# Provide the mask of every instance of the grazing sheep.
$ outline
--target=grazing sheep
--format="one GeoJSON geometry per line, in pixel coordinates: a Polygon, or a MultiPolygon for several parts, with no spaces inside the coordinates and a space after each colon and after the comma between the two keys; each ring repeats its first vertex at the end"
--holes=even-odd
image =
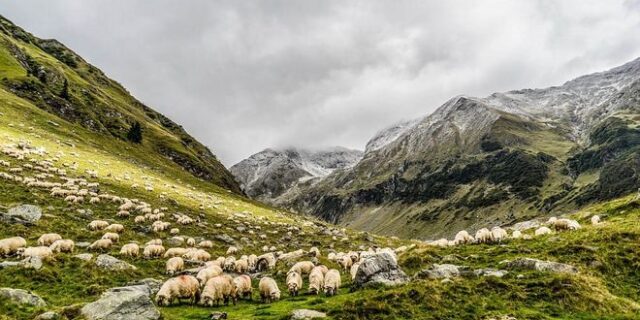
{"type": "Polygon", "coordinates": [[[48,233],[50,234],[45,234],[41,235],[37,241],[38,246],[49,246],[58,240],[61,240],[62,238],[59,234],[53,233],[48,233]]]}
{"type": "Polygon", "coordinates": [[[61,240],[57,240],[50,245],[51,250],[56,253],[65,252],[70,253],[74,251],[75,245],[73,240],[67,239],[59,239],[61,240]]]}
{"type": "Polygon", "coordinates": [[[203,240],[205,241],[201,241],[198,245],[198,247],[203,248],[212,248],[213,246],[213,242],[208,240],[203,240]]]}
{"type": "Polygon", "coordinates": [[[274,279],[269,277],[262,277],[259,283],[259,290],[262,302],[270,303],[276,301],[280,299],[280,291],[274,279]]]}
{"type": "Polygon", "coordinates": [[[156,303],[160,306],[167,306],[171,304],[174,299],[189,299],[190,304],[194,304],[200,298],[200,287],[196,278],[189,275],[183,275],[167,280],[161,287],[156,296],[156,303]]]}
{"type": "Polygon", "coordinates": [[[454,240],[453,240],[456,245],[473,243],[475,239],[465,230],[461,230],[455,235],[454,240]]]}
{"type": "Polygon", "coordinates": [[[230,246],[227,251],[226,254],[226,255],[230,255],[235,254],[239,251],[237,247],[233,246],[230,246]]]}
{"type": "Polygon", "coordinates": [[[181,257],[188,253],[189,251],[189,250],[185,248],[169,248],[164,254],[163,258],[181,257]]]}
{"type": "Polygon", "coordinates": [[[501,243],[504,240],[508,238],[508,235],[506,231],[500,227],[496,226],[497,227],[493,227],[491,231],[491,238],[493,242],[501,243]]]}
{"type": "Polygon", "coordinates": [[[312,294],[320,294],[318,293],[322,290],[324,283],[324,274],[322,269],[317,267],[312,269],[311,273],[309,275],[309,293],[312,294]]]}
{"type": "Polygon", "coordinates": [[[209,279],[223,274],[223,270],[220,267],[216,266],[207,266],[199,271],[196,277],[200,283],[201,285],[205,285],[209,279]]]}
{"type": "Polygon", "coordinates": [[[591,217],[591,221],[592,225],[599,225],[601,223],[601,219],[599,215],[595,215],[591,217]]]}
{"type": "Polygon", "coordinates": [[[488,243],[492,242],[492,233],[486,228],[482,228],[476,232],[475,237],[476,243],[488,243]]]}
{"type": "MultiPolygon", "coordinates": [[[[123,211],[119,211],[116,215],[118,217],[128,217],[130,216],[130,212],[125,210],[121,210],[123,211]]],[[[139,221],[135,221],[136,223],[139,221]]],[[[144,217],[143,218],[144,220],[144,217]]]]}
{"type": "Polygon", "coordinates": [[[100,198],[96,197],[91,197],[89,201],[90,204],[96,204],[100,203],[100,198]]]}
{"type": "Polygon", "coordinates": [[[247,257],[249,271],[253,273],[256,269],[257,265],[257,256],[254,254],[252,254],[247,257]]]}
{"type": "Polygon", "coordinates": [[[236,300],[238,297],[243,298],[247,298],[251,301],[252,289],[252,283],[251,278],[247,275],[241,275],[234,278],[233,282],[235,294],[234,295],[236,300]]]}
{"type": "Polygon", "coordinates": [[[110,239],[99,239],[101,240],[97,240],[91,244],[88,248],[90,250],[101,251],[105,251],[111,248],[111,247],[113,243],[110,239]]]}
{"type": "Polygon", "coordinates": [[[358,269],[360,265],[360,262],[353,264],[350,270],[351,279],[354,280],[356,276],[358,269]]]}
{"type": "Polygon", "coordinates": [[[148,245],[144,248],[143,252],[143,256],[146,258],[158,257],[162,256],[165,252],[165,248],[161,245],[148,245]]]}
{"type": "Polygon", "coordinates": [[[543,226],[535,230],[534,235],[536,236],[540,236],[550,234],[552,233],[551,229],[547,227],[543,226]]]}
{"type": "Polygon", "coordinates": [[[551,225],[555,224],[555,223],[558,219],[555,217],[550,217],[546,223],[547,224],[551,225]]]}
{"type": "Polygon", "coordinates": [[[330,269],[325,276],[324,281],[324,291],[327,296],[332,296],[336,294],[341,285],[341,277],[339,271],[335,269],[330,269]]]}
{"type": "Polygon", "coordinates": [[[164,231],[168,229],[170,225],[170,223],[161,221],[156,221],[152,224],[152,228],[154,232],[160,232],[164,231]]]}
{"type": "Polygon", "coordinates": [[[190,260],[205,262],[210,260],[211,259],[211,255],[207,252],[201,249],[196,249],[198,250],[190,250],[182,257],[190,260]]]}
{"type": "Polygon", "coordinates": [[[274,268],[275,268],[276,262],[277,261],[275,255],[272,253],[267,253],[257,257],[256,270],[259,271],[263,271],[270,270],[274,268]]]}
{"type": "Polygon", "coordinates": [[[103,229],[106,231],[118,233],[122,233],[124,230],[125,229],[123,225],[121,224],[112,224],[103,229]]]}
{"type": "Polygon", "coordinates": [[[299,291],[302,287],[302,278],[299,272],[295,271],[289,271],[287,274],[286,281],[286,285],[287,283],[288,290],[291,296],[297,296],[299,291]]]}
{"type": "Polygon", "coordinates": [[[144,245],[162,245],[163,243],[161,239],[153,239],[149,241],[144,245]]]}
{"type": "Polygon", "coordinates": [[[557,230],[576,230],[580,228],[581,227],[579,223],[577,221],[569,219],[563,218],[559,219],[558,219],[553,223],[553,227],[557,230]]]}
{"type": "Polygon", "coordinates": [[[166,270],[167,274],[172,275],[184,269],[184,260],[180,257],[172,257],[167,261],[166,266],[166,270]]]}
{"type": "Polygon", "coordinates": [[[216,266],[222,269],[224,266],[224,262],[226,259],[225,257],[221,256],[216,259],[217,260],[211,261],[209,261],[204,264],[207,266],[216,266]]]}
{"type": "Polygon", "coordinates": [[[205,285],[203,290],[201,299],[200,304],[207,306],[212,306],[214,305],[219,306],[220,301],[223,301],[224,305],[228,305],[229,299],[233,297],[233,302],[235,306],[234,289],[232,281],[228,278],[224,276],[217,276],[208,280],[205,285]]]}
{"type": "Polygon", "coordinates": [[[302,262],[298,262],[291,267],[289,271],[290,272],[294,271],[300,274],[301,275],[309,274],[311,271],[315,266],[311,261],[300,261],[302,262]]]}
{"type": "Polygon", "coordinates": [[[100,220],[93,220],[95,221],[91,221],[88,226],[90,230],[96,231],[101,230],[107,227],[110,224],[106,221],[100,220]]]}
{"type": "Polygon", "coordinates": [[[196,243],[195,239],[190,237],[191,238],[187,238],[186,243],[188,246],[193,247],[197,244],[196,243]]]}
{"type": "Polygon", "coordinates": [[[102,237],[102,239],[108,239],[115,243],[119,241],[119,235],[116,233],[110,232],[106,232],[102,237]]]}
{"type": "Polygon", "coordinates": [[[146,218],[143,216],[136,216],[134,219],[134,223],[139,224],[140,224],[146,221],[146,218]]]}
{"type": "Polygon", "coordinates": [[[176,235],[180,233],[180,230],[177,228],[173,228],[170,230],[170,234],[172,235],[176,235]]]}
{"type": "Polygon", "coordinates": [[[137,257],[139,254],[139,247],[137,244],[133,243],[128,243],[130,244],[126,244],[121,248],[120,253],[121,255],[126,256],[133,257],[137,257]]]}
{"type": "Polygon", "coordinates": [[[348,271],[352,265],[353,264],[352,259],[348,256],[345,255],[338,260],[338,262],[345,271],[348,271]]]}
{"type": "Polygon", "coordinates": [[[55,260],[53,257],[53,252],[49,247],[45,246],[39,246],[37,247],[32,247],[20,248],[19,251],[22,257],[25,258],[37,257],[43,260],[55,260]]]}
{"type": "Polygon", "coordinates": [[[236,258],[232,256],[230,256],[226,258],[223,265],[223,269],[226,271],[233,271],[235,266],[236,258]]]}
{"type": "Polygon", "coordinates": [[[311,247],[309,251],[309,255],[317,258],[321,256],[321,254],[318,248],[316,247],[311,247]]]}
{"type": "Polygon", "coordinates": [[[249,267],[248,266],[248,261],[245,259],[240,259],[235,262],[234,269],[236,273],[244,273],[248,272],[249,267]]]}
{"type": "Polygon", "coordinates": [[[0,256],[8,256],[17,253],[18,249],[25,248],[27,244],[25,239],[21,237],[13,237],[0,240],[0,256]]]}
{"type": "Polygon", "coordinates": [[[322,271],[323,275],[327,273],[329,269],[328,268],[327,266],[323,265],[319,265],[314,267],[315,268],[317,268],[322,271]]]}
{"type": "Polygon", "coordinates": [[[515,239],[519,239],[522,238],[522,234],[521,231],[517,230],[514,230],[511,236],[511,238],[515,239]]]}

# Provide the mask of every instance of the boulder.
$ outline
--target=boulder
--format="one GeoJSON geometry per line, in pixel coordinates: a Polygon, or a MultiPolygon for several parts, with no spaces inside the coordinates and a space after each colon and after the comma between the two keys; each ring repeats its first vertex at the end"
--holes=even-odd
{"type": "Polygon", "coordinates": [[[92,244],[88,242],[76,242],[75,245],[76,248],[86,248],[90,246],[92,244]]]}
{"type": "Polygon", "coordinates": [[[36,307],[46,307],[47,304],[45,302],[42,298],[25,290],[20,289],[6,288],[0,288],[0,299],[11,302],[15,304],[22,305],[28,305],[36,307]]]}
{"type": "Polygon", "coordinates": [[[235,240],[233,238],[226,234],[221,234],[223,235],[216,235],[214,238],[217,240],[224,242],[228,244],[234,244],[235,242],[235,240]]]}
{"type": "Polygon", "coordinates": [[[0,269],[11,267],[17,267],[21,265],[21,262],[15,261],[2,261],[4,262],[0,262],[0,269]]]}
{"type": "Polygon", "coordinates": [[[131,282],[126,285],[129,286],[145,286],[147,287],[146,291],[148,291],[150,296],[155,296],[156,294],[160,289],[163,283],[161,280],[150,278],[146,278],[141,280],[131,282]]]}
{"type": "Polygon", "coordinates": [[[502,277],[507,274],[509,273],[507,272],[509,271],[490,268],[485,268],[487,269],[477,269],[473,271],[473,274],[479,277],[483,276],[485,277],[489,276],[498,277],[502,277]]]}
{"type": "Polygon", "coordinates": [[[457,277],[461,276],[461,271],[465,269],[463,267],[451,264],[433,264],[433,266],[427,269],[422,270],[416,273],[415,277],[421,279],[441,279],[457,277]]]}
{"type": "Polygon", "coordinates": [[[147,290],[143,289],[144,285],[141,285],[136,288],[126,289],[126,287],[112,289],[104,293],[97,301],[87,304],[81,310],[81,315],[89,320],[117,320],[121,319],[134,320],[153,320],[160,319],[161,315],[153,303],[147,290]]]}
{"type": "Polygon", "coordinates": [[[360,287],[371,284],[395,285],[404,283],[408,281],[408,277],[406,275],[399,267],[396,260],[393,255],[387,252],[382,252],[380,253],[374,254],[364,259],[359,266],[354,281],[355,287],[360,287]]]}
{"type": "Polygon", "coordinates": [[[87,253],[82,253],[84,254],[79,254],[72,256],[75,258],[85,261],[89,261],[93,258],[93,254],[87,253]]]}
{"type": "Polygon", "coordinates": [[[326,318],[327,316],[326,314],[318,311],[307,309],[297,309],[292,312],[291,315],[290,319],[293,320],[300,320],[313,319],[326,318]]]}
{"type": "Polygon", "coordinates": [[[128,263],[106,254],[102,254],[97,257],[95,262],[96,266],[100,268],[117,271],[126,270],[136,270],[136,267],[128,263]]]}
{"type": "Polygon", "coordinates": [[[55,320],[62,319],[62,317],[57,313],[52,311],[48,311],[37,316],[34,320],[55,320]]]}
{"type": "Polygon", "coordinates": [[[540,259],[526,258],[519,258],[512,261],[504,261],[500,263],[503,264],[508,268],[513,269],[526,269],[538,271],[542,272],[561,273],[565,273],[574,274],[578,272],[578,269],[572,265],[555,262],[539,260],[540,259]]]}
{"type": "Polygon", "coordinates": [[[40,207],[33,205],[21,205],[16,207],[10,208],[7,213],[0,213],[1,220],[12,223],[33,224],[39,220],[42,215],[42,211],[40,207]]]}

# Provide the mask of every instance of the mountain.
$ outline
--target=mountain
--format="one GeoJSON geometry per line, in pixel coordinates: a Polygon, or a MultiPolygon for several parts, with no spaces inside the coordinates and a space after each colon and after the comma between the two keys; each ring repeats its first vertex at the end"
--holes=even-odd
{"type": "Polygon", "coordinates": [[[450,99],[432,114],[420,119],[399,124],[382,131],[369,141],[363,159],[350,169],[338,171],[297,192],[280,204],[285,207],[317,216],[329,221],[384,234],[430,238],[451,234],[460,229],[476,229],[485,224],[504,225],[538,216],[568,212],[588,203],[610,199],[633,192],[640,187],[639,129],[640,87],[640,58],[616,68],[580,77],[558,86],[541,89],[526,89],[493,94],[483,98],[460,96],[450,99]]]}
{"type": "Polygon", "coordinates": [[[362,158],[363,152],[339,147],[329,148],[330,149],[313,151],[297,148],[267,149],[255,154],[231,167],[230,171],[240,183],[242,188],[246,194],[253,198],[270,203],[278,203],[281,196],[285,193],[301,185],[309,185],[337,170],[350,168],[362,158]]]}
{"type": "Polygon", "coordinates": [[[117,82],[108,78],[104,73],[58,41],[39,39],[0,16],[0,85],[4,90],[33,104],[43,110],[97,133],[110,136],[125,141],[131,128],[137,123],[141,125],[143,132],[143,140],[135,148],[143,148],[151,154],[163,157],[170,160],[195,176],[237,193],[241,192],[232,175],[216,158],[210,150],[187,133],[181,126],[137,100],[117,82]]]}

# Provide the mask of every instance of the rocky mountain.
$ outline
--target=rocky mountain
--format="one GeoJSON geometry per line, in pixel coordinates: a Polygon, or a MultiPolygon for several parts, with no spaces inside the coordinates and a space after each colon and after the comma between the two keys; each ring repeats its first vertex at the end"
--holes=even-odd
{"type": "Polygon", "coordinates": [[[474,229],[487,224],[502,225],[542,215],[569,211],[593,201],[609,199],[633,192],[640,186],[640,157],[637,152],[640,144],[640,90],[640,58],[616,68],[580,77],[558,86],[541,89],[526,89],[493,94],[483,98],[459,96],[447,101],[432,114],[414,121],[399,124],[381,132],[369,142],[362,160],[351,169],[336,172],[314,184],[287,194],[281,205],[334,222],[380,233],[431,238],[467,228],[474,229]]]}
{"type": "Polygon", "coordinates": [[[362,158],[363,152],[339,147],[313,151],[297,148],[267,149],[253,155],[230,168],[232,173],[240,183],[243,190],[252,198],[271,203],[278,203],[280,198],[284,193],[297,188],[301,185],[310,185],[338,169],[349,169],[362,158]]]}

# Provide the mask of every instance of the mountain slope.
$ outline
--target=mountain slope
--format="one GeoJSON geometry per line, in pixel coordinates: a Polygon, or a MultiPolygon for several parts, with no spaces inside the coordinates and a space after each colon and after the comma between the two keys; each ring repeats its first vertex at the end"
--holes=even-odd
{"type": "Polygon", "coordinates": [[[136,123],[141,123],[143,140],[136,148],[143,148],[152,153],[162,155],[195,176],[237,193],[241,192],[233,177],[207,148],[185,132],[183,128],[161,114],[148,107],[133,97],[121,85],[105,76],[103,72],[88,63],[75,53],[56,40],[42,40],[32,35],[0,16],[0,86],[11,93],[32,103],[39,108],[66,120],[80,125],[94,132],[108,135],[121,140],[126,140],[130,128],[136,123]]]}
{"type": "Polygon", "coordinates": [[[309,185],[336,170],[350,168],[362,158],[362,152],[339,147],[323,150],[313,151],[297,148],[286,148],[281,150],[267,149],[253,155],[230,168],[232,173],[240,183],[244,191],[252,198],[272,203],[278,203],[279,198],[285,193],[301,184],[309,185]]]}
{"type": "Polygon", "coordinates": [[[638,143],[640,58],[614,69],[577,78],[561,86],[542,89],[528,89],[493,94],[485,98],[461,96],[449,100],[432,114],[388,135],[378,148],[379,135],[373,138],[362,160],[350,170],[337,172],[287,198],[283,206],[319,216],[326,220],[380,233],[431,238],[466,228],[474,229],[487,224],[506,224],[558,211],[565,212],[590,202],[610,199],[636,190],[640,185],[637,151],[638,143]]]}

